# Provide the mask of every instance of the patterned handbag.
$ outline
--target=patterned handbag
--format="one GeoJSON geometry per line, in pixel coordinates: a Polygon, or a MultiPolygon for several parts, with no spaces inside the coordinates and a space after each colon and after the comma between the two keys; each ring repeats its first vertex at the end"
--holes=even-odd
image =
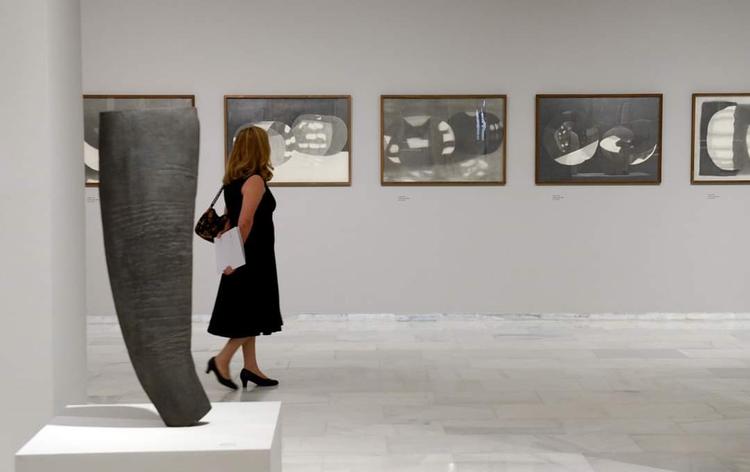
{"type": "Polygon", "coordinates": [[[215,238],[225,227],[229,217],[226,215],[219,216],[213,208],[216,202],[225,188],[222,186],[214,198],[209,207],[201,216],[195,226],[195,232],[198,236],[207,241],[213,243],[215,238]]]}

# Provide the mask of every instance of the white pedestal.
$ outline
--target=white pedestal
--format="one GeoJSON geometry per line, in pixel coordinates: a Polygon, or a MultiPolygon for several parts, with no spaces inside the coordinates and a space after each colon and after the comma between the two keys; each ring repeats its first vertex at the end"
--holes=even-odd
{"type": "Polygon", "coordinates": [[[16,455],[16,472],[148,472],[237,471],[280,472],[281,466],[280,402],[234,402],[230,403],[214,403],[212,409],[199,426],[180,428],[166,428],[152,405],[92,405],[68,407],[63,415],[55,418],[38,432],[16,455]]]}

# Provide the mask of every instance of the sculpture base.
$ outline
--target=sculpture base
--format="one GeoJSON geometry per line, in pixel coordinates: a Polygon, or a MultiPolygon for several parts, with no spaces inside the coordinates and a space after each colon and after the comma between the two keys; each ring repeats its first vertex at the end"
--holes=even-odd
{"type": "Polygon", "coordinates": [[[89,405],[68,407],[63,415],[55,418],[38,432],[16,455],[16,472],[80,472],[107,471],[111,472],[232,471],[281,471],[280,402],[214,403],[211,411],[198,426],[179,428],[166,428],[151,404],[122,405],[89,405]]]}

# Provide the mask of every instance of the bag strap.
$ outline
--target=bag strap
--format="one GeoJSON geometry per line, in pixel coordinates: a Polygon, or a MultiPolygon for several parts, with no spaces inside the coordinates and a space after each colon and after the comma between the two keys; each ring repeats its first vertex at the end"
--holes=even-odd
{"type": "Polygon", "coordinates": [[[218,192],[212,201],[209,208],[213,208],[216,202],[222,193],[224,189],[224,186],[222,185],[218,192]]]}

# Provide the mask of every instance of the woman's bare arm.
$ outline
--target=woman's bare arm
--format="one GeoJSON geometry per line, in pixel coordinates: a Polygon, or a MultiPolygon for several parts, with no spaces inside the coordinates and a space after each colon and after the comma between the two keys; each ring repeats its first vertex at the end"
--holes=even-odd
{"type": "Polygon", "coordinates": [[[247,240],[253,225],[254,216],[265,190],[263,179],[259,175],[254,175],[247,180],[243,185],[241,190],[243,196],[242,205],[238,222],[239,229],[243,242],[247,240]]]}

